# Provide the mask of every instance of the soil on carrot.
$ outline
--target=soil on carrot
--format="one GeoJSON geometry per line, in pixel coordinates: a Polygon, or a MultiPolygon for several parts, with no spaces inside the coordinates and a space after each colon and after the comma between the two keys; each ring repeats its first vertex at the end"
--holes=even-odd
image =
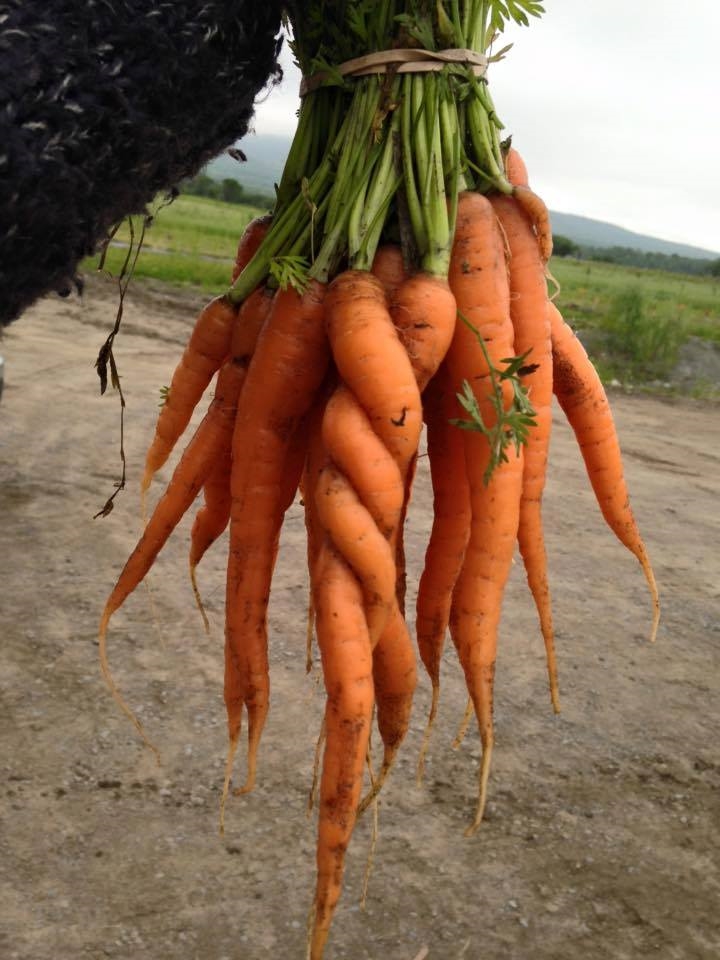
{"type": "MultiPolygon", "coordinates": [[[[161,388],[166,384],[202,297],[149,284],[131,286],[116,354],[126,400],[125,437],[129,481],[108,518],[93,520],[120,474],[118,395],[99,396],[93,360],[115,317],[116,289],[91,277],[82,300],[45,299],[8,330],[1,346],[7,369],[0,416],[0,953],[6,960],[262,960],[267,957],[302,958],[314,877],[315,824],[307,802],[324,698],[318,667],[305,674],[306,584],[302,508],[297,501],[287,516],[270,610],[272,697],[255,792],[229,801],[223,837],[217,831],[226,742],[222,686],[224,539],[214,546],[197,570],[213,631],[205,636],[187,575],[190,517],[161,554],[146,589],[139,589],[110,623],[109,656],[115,679],[162,755],[159,767],[109,695],[98,669],[96,631],[105,599],[140,530],[139,483],[161,388]]],[[[663,608],[657,644],[647,644],[652,612],[641,568],[603,525],[569,429],[556,408],[545,514],[560,673],[561,716],[550,711],[541,638],[520,563],[514,567],[502,618],[496,684],[496,744],[486,820],[473,839],[462,835],[473,814],[480,750],[474,728],[456,752],[450,748],[466,703],[463,678],[451,648],[444,656],[440,714],[428,751],[424,783],[415,785],[415,769],[431,692],[422,678],[411,731],[379,805],[379,834],[364,910],[360,904],[372,825],[370,815],[358,826],[350,849],[344,894],[331,932],[327,960],[413,960],[426,946],[430,960],[610,960],[716,958],[720,949],[720,752],[720,615],[719,410],[692,401],[612,396],[633,503],[656,572],[663,608]]],[[[426,463],[422,459],[406,537],[410,588],[416,584],[431,519],[426,463]]],[[[151,490],[156,497],[175,460],[162,469],[151,490]]],[[[236,782],[243,780],[242,756],[237,757],[236,782]]]]}

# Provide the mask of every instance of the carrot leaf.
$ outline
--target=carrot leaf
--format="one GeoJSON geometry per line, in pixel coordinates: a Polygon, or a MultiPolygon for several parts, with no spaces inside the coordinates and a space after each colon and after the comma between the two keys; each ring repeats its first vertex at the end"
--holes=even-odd
{"type": "Polygon", "coordinates": [[[534,369],[534,365],[526,363],[530,350],[519,356],[501,359],[502,370],[493,364],[482,335],[460,312],[459,317],[478,339],[488,367],[488,374],[482,378],[490,380],[490,391],[486,399],[492,409],[491,423],[487,423],[472,385],[465,379],[462,384],[462,392],[456,394],[458,401],[469,417],[452,419],[450,423],[458,428],[482,433],[487,439],[491,454],[484,475],[484,483],[488,483],[495,468],[508,460],[506,449],[512,445],[518,455],[522,446],[527,443],[530,431],[536,424],[536,413],[531,404],[528,389],[522,385],[522,377],[534,369]],[[506,407],[502,385],[505,381],[511,386],[511,403],[506,407]]]}
{"type": "Polygon", "coordinates": [[[280,289],[285,290],[289,285],[301,295],[305,292],[308,282],[308,273],[309,265],[307,260],[302,256],[289,255],[273,257],[269,262],[269,273],[280,289]]]}

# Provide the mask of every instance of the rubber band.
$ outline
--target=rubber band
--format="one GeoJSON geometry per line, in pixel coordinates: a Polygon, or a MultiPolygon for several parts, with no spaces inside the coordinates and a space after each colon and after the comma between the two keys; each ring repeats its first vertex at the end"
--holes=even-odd
{"type": "Polygon", "coordinates": [[[478,78],[484,76],[487,70],[488,58],[484,55],[470,49],[456,48],[438,51],[410,48],[402,48],[375,52],[346,61],[334,68],[332,74],[326,71],[320,71],[308,77],[303,77],[300,88],[300,96],[303,97],[319,87],[331,76],[336,74],[350,78],[376,74],[384,74],[392,70],[397,73],[408,73],[442,71],[448,64],[469,67],[478,78]]]}

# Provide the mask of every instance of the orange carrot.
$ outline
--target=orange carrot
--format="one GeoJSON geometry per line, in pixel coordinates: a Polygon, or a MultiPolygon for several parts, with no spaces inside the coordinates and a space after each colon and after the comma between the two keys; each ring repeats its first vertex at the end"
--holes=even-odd
{"type": "Polygon", "coordinates": [[[321,773],[317,852],[317,879],[310,936],[309,960],[321,960],[333,914],[341,892],[345,855],[355,824],[369,739],[373,705],[372,655],[362,592],[356,576],[326,539],[314,568],[313,589],[318,641],[321,654],[327,698],[324,723],[326,738],[321,773]]]}
{"type": "Polygon", "coordinates": [[[395,244],[385,244],[377,249],[372,265],[371,271],[379,279],[382,284],[389,302],[391,302],[396,291],[408,277],[401,248],[395,244]]]}
{"type": "Polygon", "coordinates": [[[505,169],[507,178],[512,185],[517,186],[528,186],[528,171],[523,159],[519,153],[514,147],[510,147],[505,157],[505,169]]]}
{"type": "Polygon", "coordinates": [[[551,327],[555,394],[576,436],[597,501],[606,521],[622,544],[632,552],[641,565],[651,593],[653,608],[653,618],[650,639],[655,640],[659,621],[660,609],[657,586],[648,556],[629,502],[629,496],[624,476],[619,442],[612,414],[602,382],[583,347],[554,304],[548,301],[551,327]]]}
{"type": "MultiPolygon", "coordinates": [[[[314,608],[312,589],[314,567],[319,555],[324,536],[315,503],[318,483],[321,471],[328,461],[327,453],[322,437],[322,428],[327,402],[327,394],[331,389],[330,376],[328,382],[320,392],[307,418],[307,452],[300,483],[300,489],[303,503],[307,542],[307,561],[310,580],[306,637],[306,672],[310,673],[313,666],[314,608]]],[[[319,761],[319,754],[316,750],[316,766],[319,761]]],[[[318,778],[314,776],[315,784],[318,778]]]]}
{"type": "MultiPolygon", "coordinates": [[[[334,358],[340,374],[365,410],[372,428],[390,453],[398,468],[394,488],[400,495],[398,502],[401,510],[405,497],[405,486],[411,464],[416,454],[421,425],[421,402],[414,371],[388,312],[382,285],[371,274],[358,271],[347,271],[331,284],[328,294],[328,331],[334,358]]],[[[397,608],[396,577],[393,582],[393,605],[384,609],[385,629],[377,635],[376,626],[383,621],[380,615],[373,616],[370,636],[377,652],[378,669],[389,671],[384,681],[376,676],[378,722],[385,746],[383,772],[389,770],[399,743],[405,733],[415,685],[414,657],[404,621],[397,608]],[[410,658],[414,668],[410,672],[401,665],[410,658]],[[389,665],[396,661],[398,665],[397,673],[389,665]],[[398,705],[401,697],[405,700],[405,706],[398,705]],[[393,726],[399,722],[404,724],[402,729],[393,726]]],[[[386,533],[395,566],[399,527],[395,525],[386,533]]],[[[355,459],[364,460],[366,455],[356,446],[355,459]]],[[[359,547],[367,551],[368,531],[359,547]]],[[[383,775],[376,783],[374,790],[382,786],[383,775]]],[[[328,444],[328,453],[333,457],[333,448],[328,444]]],[[[359,497],[363,498],[363,489],[358,489],[359,497]]],[[[357,562],[348,557],[351,567],[357,562]]],[[[369,561],[371,568],[374,561],[371,554],[369,561]]]]}
{"type": "Polygon", "coordinates": [[[404,464],[403,475],[416,451],[422,424],[422,412],[419,393],[406,352],[400,342],[387,309],[384,291],[379,281],[366,271],[346,271],[333,281],[328,292],[327,315],[327,329],[333,356],[341,378],[355,395],[368,416],[373,429],[385,444],[398,464],[404,464]]]}
{"type": "MultiPolygon", "coordinates": [[[[231,468],[231,446],[232,434],[228,433],[223,448],[218,450],[215,464],[204,486],[204,505],[197,513],[191,532],[191,543],[189,561],[191,582],[197,603],[207,631],[209,626],[197,586],[196,569],[205,552],[224,531],[229,521],[231,504],[230,484],[231,468]]],[[[253,354],[258,337],[272,306],[272,293],[261,286],[245,300],[240,308],[237,322],[233,331],[230,347],[231,358],[236,367],[243,372],[238,397],[241,393],[245,374],[253,354]]]]}
{"type": "Polygon", "coordinates": [[[416,606],[416,633],[420,655],[432,684],[432,700],[418,770],[420,778],[429,736],[437,714],[439,696],[440,666],[446,631],[448,626],[452,593],[463,562],[470,529],[471,515],[463,434],[448,421],[457,416],[457,402],[446,367],[444,364],[427,389],[424,398],[424,409],[427,428],[427,446],[433,492],[433,522],[419,585],[416,606]]]}
{"type": "Polygon", "coordinates": [[[196,514],[191,531],[191,542],[189,558],[189,568],[191,584],[198,609],[201,615],[206,633],[210,632],[210,625],[198,586],[196,571],[197,565],[207,550],[223,533],[229,521],[231,503],[230,486],[231,464],[231,435],[220,451],[203,486],[203,505],[196,514]]]}
{"type": "Polygon", "coordinates": [[[239,241],[230,283],[234,284],[237,279],[254,255],[268,231],[273,217],[269,214],[252,219],[246,227],[239,241]]]}
{"type": "Polygon", "coordinates": [[[417,684],[416,656],[407,626],[399,605],[396,601],[381,636],[373,650],[373,676],[375,692],[377,724],[383,743],[384,750],[380,769],[373,779],[372,787],[363,799],[358,810],[359,814],[363,813],[377,797],[385,782],[408,730],[414,694],[417,684]]]}
{"type": "Polygon", "coordinates": [[[553,245],[551,224],[548,210],[543,200],[528,187],[521,184],[514,187],[512,196],[522,208],[532,224],[535,231],[540,253],[545,264],[551,258],[553,245]]]}
{"type": "MultiPolygon", "coordinates": [[[[404,523],[411,495],[417,460],[415,454],[405,470],[405,493],[401,518],[391,540],[395,545],[397,573],[397,607],[374,651],[374,673],[378,724],[385,749],[381,768],[370,793],[362,803],[365,808],[382,787],[407,731],[417,678],[415,657],[404,617],[406,584],[404,538],[404,523]]],[[[437,370],[446,354],[455,330],[457,306],[446,279],[422,272],[410,276],[396,288],[391,299],[390,309],[393,322],[409,357],[418,388],[422,392],[437,370]]]]}
{"type": "Polygon", "coordinates": [[[232,330],[237,314],[236,308],[224,297],[218,297],[210,302],[201,312],[180,361],[173,374],[166,400],[159,414],[154,437],[147,454],[141,489],[143,493],[147,491],[154,475],[166,461],[172,451],[177,440],[184,431],[198,402],[213,376],[229,353],[232,330]]]}
{"type": "Polygon", "coordinates": [[[511,196],[493,196],[491,201],[507,243],[511,317],[514,334],[514,350],[517,355],[527,355],[523,384],[528,390],[535,415],[536,426],[530,430],[524,452],[523,480],[518,539],[528,581],[538,613],[545,646],[551,700],[556,713],[560,711],[551,603],[547,572],[547,561],[542,523],[541,504],[545,481],[551,429],[552,375],[553,368],[545,273],[536,238],[527,216],[511,196]]]}
{"type": "Polygon", "coordinates": [[[106,603],[99,628],[101,669],[115,698],[132,720],[143,737],[147,741],[138,721],[122,699],[110,674],[106,649],[106,634],[110,618],[143,579],[172,532],[197,495],[210,472],[218,451],[223,445],[226,437],[232,433],[235,407],[244,372],[239,366],[229,362],[220,370],[214,398],[204,418],[184,452],[163,495],[158,502],[137,544],[126,563],[106,603]]]}
{"type": "Polygon", "coordinates": [[[418,386],[421,392],[438,369],[448,350],[455,328],[457,309],[456,301],[446,279],[421,272],[410,277],[397,288],[391,300],[391,315],[411,362],[418,386]]]}
{"type": "Polygon", "coordinates": [[[226,780],[227,787],[240,730],[243,705],[248,712],[248,746],[247,777],[243,790],[251,790],[255,779],[258,746],[269,703],[266,612],[278,533],[283,515],[283,477],[291,437],[311,407],[324,376],[327,362],[327,345],[323,327],[324,286],[312,281],[303,295],[290,288],[276,292],[271,312],[258,340],[241,395],[233,437],[231,490],[232,498],[226,602],[225,700],[228,718],[229,746],[226,780]]]}
{"type": "Polygon", "coordinates": [[[403,503],[404,491],[401,470],[389,450],[373,429],[368,416],[348,387],[341,384],[328,400],[322,422],[322,438],[325,446],[335,464],[348,478],[359,494],[362,501],[385,538],[389,538],[399,523],[403,503]],[[362,456],[358,456],[358,449],[363,451],[362,456]]]}
{"type": "Polygon", "coordinates": [[[395,601],[396,579],[395,558],[390,544],[375,524],[369,511],[360,500],[358,494],[345,475],[330,463],[324,466],[316,483],[315,504],[318,518],[336,549],[358,578],[363,587],[369,635],[374,646],[381,634],[395,601]]]}
{"type": "MultiPolygon", "coordinates": [[[[154,475],[166,461],[186,427],[194,409],[212,377],[230,351],[230,344],[237,308],[221,297],[214,300],[201,311],[182,357],[173,374],[165,403],[159,415],[154,437],[147,454],[141,489],[143,496],[149,487],[154,475]]],[[[240,240],[232,277],[233,283],[253,256],[269,228],[272,218],[268,216],[254,219],[247,226],[240,240]]]]}
{"type": "MultiPolygon", "coordinates": [[[[487,438],[480,433],[465,431],[463,435],[467,473],[471,494],[471,531],[461,571],[454,589],[451,614],[451,634],[456,645],[478,721],[483,750],[479,782],[479,795],[475,818],[468,832],[475,831],[483,815],[494,738],[493,719],[493,686],[497,648],[497,631],[505,585],[510,571],[517,534],[522,478],[522,455],[509,447],[507,461],[496,466],[488,482],[484,482],[491,453],[487,438]]],[[[483,338],[491,362],[498,367],[503,359],[512,356],[514,348],[504,244],[491,203],[479,194],[463,193],[459,201],[455,241],[449,275],[450,286],[456,298],[459,311],[483,338]]],[[[490,383],[488,363],[473,332],[463,323],[458,323],[446,362],[456,393],[464,379],[471,383],[486,425],[491,426],[496,416],[489,399],[490,383]]]]}

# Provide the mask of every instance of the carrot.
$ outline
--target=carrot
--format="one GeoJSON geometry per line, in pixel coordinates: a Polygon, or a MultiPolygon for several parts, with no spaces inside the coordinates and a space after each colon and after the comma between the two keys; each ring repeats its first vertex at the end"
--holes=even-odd
{"type": "Polygon", "coordinates": [[[631,508],[623,470],[620,447],[613,417],[603,385],[583,347],[554,304],[548,301],[551,328],[553,360],[554,392],[565,415],[576,436],[594,492],[604,518],[621,543],[631,551],[640,563],[651,593],[653,608],[653,617],[650,640],[654,641],[659,623],[660,607],[657,586],[648,555],[631,508]]]}
{"type": "Polygon", "coordinates": [[[422,411],[418,388],[406,353],[399,340],[387,310],[384,291],[379,281],[368,272],[348,270],[333,281],[328,291],[327,314],[327,330],[333,356],[341,378],[355,395],[368,416],[372,427],[400,466],[403,476],[416,451],[422,424],[422,411]]]}
{"type": "Polygon", "coordinates": [[[400,521],[404,495],[403,479],[400,468],[391,453],[373,429],[367,414],[347,386],[341,384],[333,393],[327,403],[322,421],[322,440],[334,463],[348,478],[359,494],[377,526],[385,538],[389,538],[400,521]],[[357,455],[359,450],[363,451],[362,456],[357,455]]]}
{"type": "Polygon", "coordinates": [[[373,649],[373,675],[376,704],[377,724],[383,743],[384,750],[380,770],[375,776],[371,787],[359,806],[358,814],[362,814],[376,798],[383,786],[394,763],[409,726],[412,704],[417,682],[416,657],[408,629],[398,603],[396,601],[379,640],[373,649]]]}
{"type": "Polygon", "coordinates": [[[213,401],[178,463],[164,493],[158,502],[136,546],[127,561],[105,605],[99,628],[99,647],[102,672],[117,702],[130,717],[143,738],[147,741],[141,726],[120,695],[110,673],[107,657],[106,639],[108,623],[113,614],[144,578],[172,532],[199,492],[210,472],[218,451],[223,445],[225,438],[232,433],[236,400],[245,372],[237,365],[228,362],[220,372],[213,401]]]}
{"type": "MultiPolygon", "coordinates": [[[[394,289],[391,298],[391,315],[402,342],[406,349],[421,393],[437,370],[446,354],[454,332],[456,316],[456,303],[445,278],[421,272],[408,277],[394,289]]],[[[405,518],[409,504],[416,465],[414,458],[406,476],[406,489],[403,512],[397,536],[398,598],[400,609],[404,612],[405,582],[405,563],[403,533],[405,518]]]]}
{"type": "MultiPolygon", "coordinates": [[[[328,402],[323,419],[322,439],[331,462],[321,471],[314,505],[334,550],[357,579],[363,591],[367,633],[371,647],[384,644],[389,654],[392,641],[400,637],[397,627],[383,640],[389,620],[398,616],[396,592],[395,540],[405,493],[405,478],[417,448],[421,426],[421,402],[412,367],[392,322],[382,284],[368,271],[346,271],[331,282],[326,299],[326,322],[333,358],[343,381],[328,402]]],[[[385,683],[389,698],[396,697],[390,711],[401,721],[403,711],[397,707],[397,690],[385,683]]],[[[388,733],[388,726],[380,720],[380,728],[394,754],[399,738],[388,733]]],[[[413,660],[412,648],[406,631],[406,645],[413,660]]],[[[378,703],[378,717],[382,714],[385,705],[378,703]]]]}
{"type": "Polygon", "coordinates": [[[372,718],[373,702],[372,656],[362,592],[356,577],[327,539],[320,550],[313,574],[313,591],[318,637],[327,697],[324,723],[326,736],[320,787],[317,852],[317,877],[310,937],[309,960],[321,960],[333,914],[341,892],[345,855],[356,820],[372,718]]]}
{"type": "Polygon", "coordinates": [[[445,636],[449,621],[452,592],[463,562],[470,529],[471,515],[463,435],[450,421],[457,413],[457,402],[444,364],[425,392],[424,410],[427,427],[427,446],[433,493],[433,522],[419,585],[416,606],[416,634],[420,655],[432,685],[432,700],[418,766],[418,777],[421,779],[430,732],[436,718],[439,699],[440,666],[445,636]]]}
{"type": "MultiPolygon", "coordinates": [[[[328,296],[328,330],[335,361],[341,375],[366,411],[370,424],[387,448],[398,468],[394,489],[400,493],[399,504],[402,512],[409,473],[416,454],[421,424],[421,406],[416,374],[388,313],[382,286],[371,275],[358,271],[348,271],[332,283],[328,296]]],[[[379,727],[385,748],[382,771],[373,788],[373,795],[379,790],[405,734],[416,681],[414,656],[405,625],[395,597],[391,616],[386,618],[386,629],[375,638],[375,619],[370,637],[376,640],[374,676],[378,695],[376,703],[379,727]]],[[[427,333],[425,346],[441,339],[434,324],[424,321],[430,303],[418,296],[417,321],[427,333]]],[[[385,530],[396,558],[400,528],[397,522],[385,530]]],[[[393,310],[397,303],[406,304],[410,298],[401,294],[411,281],[406,279],[393,298],[393,310]]],[[[449,320],[454,324],[454,301],[447,290],[446,302],[453,304],[449,320]]],[[[366,460],[359,447],[354,459],[366,460]]],[[[405,325],[410,328],[410,318],[406,310],[405,325]]],[[[328,444],[328,452],[333,456],[333,448],[328,444]]],[[[413,283],[413,290],[424,285],[413,283]]]]}
{"type": "Polygon", "coordinates": [[[213,300],[201,311],[184,352],[173,374],[165,403],[161,409],[155,429],[155,434],[147,454],[141,488],[143,494],[147,491],[154,475],[164,464],[172,451],[177,440],[184,431],[198,402],[213,376],[228,354],[232,330],[237,314],[236,308],[223,296],[213,300]]]}
{"type": "Polygon", "coordinates": [[[408,277],[403,256],[400,246],[395,244],[385,244],[377,249],[372,264],[371,271],[381,282],[386,293],[389,302],[391,302],[395,292],[408,277]]]}
{"type": "Polygon", "coordinates": [[[528,390],[535,414],[536,425],[529,433],[524,452],[523,481],[518,534],[518,542],[528,581],[538,613],[545,645],[551,701],[556,713],[560,711],[552,613],[542,521],[541,504],[545,481],[551,429],[552,375],[553,368],[545,273],[532,225],[513,197],[493,196],[491,201],[507,244],[510,291],[510,307],[515,353],[527,357],[523,382],[528,390]]]}
{"type": "Polygon", "coordinates": [[[546,206],[542,199],[527,186],[520,184],[514,187],[512,195],[527,215],[535,231],[540,252],[543,262],[547,263],[552,254],[553,243],[552,238],[552,231],[549,214],[546,206]]]}
{"type": "Polygon", "coordinates": [[[528,186],[528,171],[523,159],[519,153],[514,147],[510,147],[507,152],[505,158],[505,169],[507,178],[512,185],[517,186],[528,186]]]}
{"type": "Polygon", "coordinates": [[[225,700],[228,718],[229,746],[225,783],[227,787],[239,736],[243,706],[248,712],[248,747],[247,776],[243,791],[251,790],[255,779],[258,746],[269,704],[266,613],[278,535],[283,515],[283,479],[290,439],[310,409],[324,377],[327,363],[327,346],[323,328],[324,287],[313,280],[302,295],[291,287],[275,293],[272,309],[257,344],[242,391],[233,437],[232,456],[230,542],[226,589],[225,700]]]}
{"type": "Polygon", "coordinates": [[[199,590],[196,573],[196,566],[206,551],[224,531],[229,521],[231,503],[230,486],[231,462],[230,435],[220,451],[203,486],[203,505],[195,516],[191,532],[191,542],[189,558],[189,568],[191,584],[198,609],[201,615],[206,633],[209,633],[210,625],[199,590]]]}
{"type": "MultiPolygon", "coordinates": [[[[395,539],[403,508],[404,488],[401,468],[372,428],[367,415],[346,385],[340,385],[328,402],[322,424],[322,434],[326,450],[334,466],[323,471],[326,478],[334,478],[336,489],[344,491],[344,501],[337,496],[331,497],[327,486],[319,488],[317,511],[330,535],[332,541],[349,563],[363,585],[370,641],[375,650],[399,644],[406,661],[408,652],[414,664],[412,649],[406,629],[403,639],[396,624],[386,637],[387,621],[396,621],[398,612],[396,589],[397,581],[395,539]],[[353,532],[355,538],[338,536],[338,528],[349,526],[348,504],[352,504],[354,516],[365,523],[356,523],[353,532]],[[376,585],[382,573],[382,587],[376,585]]],[[[381,683],[378,706],[378,721],[393,757],[402,733],[391,733],[385,718],[388,709],[397,721],[404,722],[403,709],[397,707],[399,691],[381,683]]],[[[406,688],[404,694],[411,704],[415,685],[413,676],[406,671],[404,676],[411,689],[406,688]]],[[[379,662],[383,667],[389,658],[386,653],[374,655],[374,672],[379,662]]]]}
{"type": "MultiPolygon", "coordinates": [[[[165,403],[159,415],[154,437],[147,454],[141,489],[143,496],[149,487],[154,475],[166,461],[186,427],[194,409],[213,375],[230,351],[230,342],[237,308],[221,297],[212,301],[201,311],[182,357],[173,374],[165,403]]],[[[272,218],[268,216],[254,219],[247,225],[239,244],[232,276],[233,283],[255,253],[269,228],[272,218]]]]}
{"type": "MultiPolygon", "coordinates": [[[[522,477],[522,455],[509,447],[506,462],[496,465],[488,482],[484,482],[491,452],[487,438],[481,433],[466,431],[463,436],[471,502],[471,530],[462,568],[454,589],[451,612],[451,629],[476,712],[483,749],[476,814],[468,834],[478,828],[484,809],[494,739],[493,718],[493,687],[497,646],[497,630],[505,584],[511,567],[518,526],[522,477]]],[[[497,366],[502,359],[512,356],[514,348],[504,244],[491,203],[482,195],[465,193],[460,196],[455,241],[449,275],[450,286],[456,298],[459,311],[483,338],[490,361],[497,366]]],[[[496,416],[489,399],[490,373],[487,361],[473,332],[463,323],[458,323],[446,361],[456,393],[464,379],[471,383],[486,425],[491,426],[496,416]]]]}
{"type": "Polygon", "coordinates": [[[307,452],[300,483],[300,490],[303,504],[307,541],[307,561],[310,580],[306,637],[306,672],[310,674],[313,664],[312,646],[314,635],[314,607],[312,591],[312,581],[314,566],[318,558],[324,535],[315,504],[317,487],[321,471],[328,461],[327,453],[322,437],[322,426],[327,405],[327,393],[332,389],[328,381],[325,388],[321,390],[307,418],[307,452]]]}
{"type": "Polygon", "coordinates": [[[315,502],[318,518],[336,549],[361,582],[365,598],[366,614],[371,643],[375,644],[381,635],[395,600],[396,574],[394,555],[390,544],[375,524],[371,515],[344,474],[331,464],[326,464],[321,471],[316,485],[315,502]]]}
{"type": "MultiPolygon", "coordinates": [[[[408,277],[401,246],[394,244],[385,244],[377,249],[372,265],[372,272],[381,282],[385,291],[390,304],[408,277]]],[[[401,515],[398,526],[396,557],[397,573],[397,596],[400,609],[403,614],[406,589],[406,580],[403,532],[415,469],[415,461],[413,461],[406,482],[406,491],[401,515]]]]}
{"type": "MultiPolygon", "coordinates": [[[[230,484],[231,468],[231,444],[232,436],[231,432],[227,435],[223,447],[217,451],[216,461],[204,485],[204,505],[197,513],[191,532],[191,543],[189,559],[190,574],[193,591],[207,632],[209,625],[197,587],[196,569],[205,552],[224,531],[229,521],[231,504],[230,484]]],[[[231,358],[236,367],[243,372],[242,381],[253,354],[259,334],[270,312],[273,300],[271,291],[262,286],[252,293],[241,305],[231,340],[230,349],[231,358]]],[[[238,399],[243,389],[241,381],[238,399]]]]}
{"type": "MultiPolygon", "coordinates": [[[[411,495],[417,460],[416,453],[405,470],[405,492],[400,522],[391,538],[395,545],[397,573],[397,607],[374,651],[374,671],[378,725],[385,748],[381,769],[369,794],[363,802],[363,809],[372,801],[382,787],[407,731],[417,678],[415,657],[404,618],[406,582],[404,539],[404,523],[411,495]]],[[[419,391],[423,391],[436,372],[446,354],[454,333],[457,309],[456,303],[446,279],[423,271],[406,278],[395,290],[391,297],[390,310],[393,322],[409,358],[419,391]]]]}
{"type": "Polygon", "coordinates": [[[411,276],[397,288],[391,300],[391,316],[409,357],[421,393],[439,367],[447,352],[454,333],[457,310],[456,301],[446,279],[423,272],[411,276]]]}
{"type": "Polygon", "coordinates": [[[237,279],[254,255],[268,231],[272,222],[272,215],[268,214],[253,219],[247,225],[239,241],[230,283],[234,284],[237,279]]]}

